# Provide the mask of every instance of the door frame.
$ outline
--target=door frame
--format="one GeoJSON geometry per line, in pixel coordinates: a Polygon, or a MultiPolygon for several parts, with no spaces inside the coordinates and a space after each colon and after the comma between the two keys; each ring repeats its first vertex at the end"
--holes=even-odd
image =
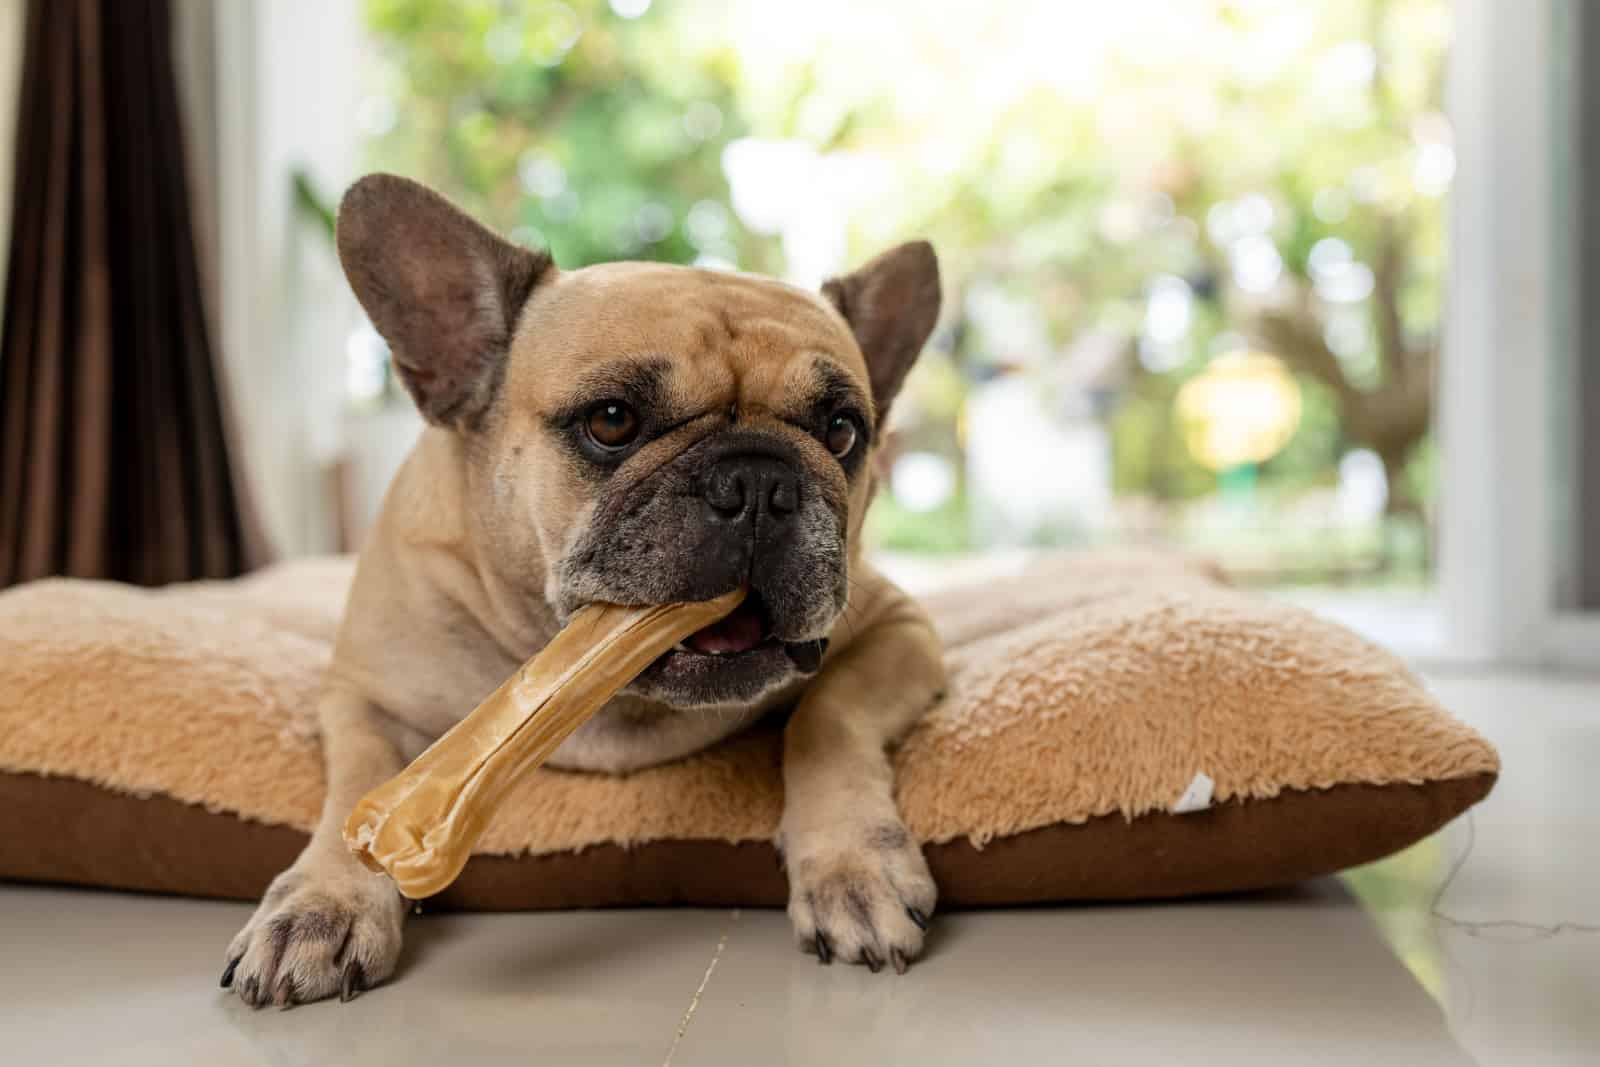
{"type": "Polygon", "coordinates": [[[1440,465],[1439,588],[1447,641],[1457,655],[1488,662],[1584,668],[1600,662],[1600,613],[1576,611],[1576,436],[1576,242],[1573,233],[1577,162],[1572,146],[1579,34],[1574,32],[1579,0],[1536,0],[1515,6],[1494,0],[1457,0],[1447,96],[1459,160],[1451,202],[1450,258],[1437,417],[1440,465]]]}

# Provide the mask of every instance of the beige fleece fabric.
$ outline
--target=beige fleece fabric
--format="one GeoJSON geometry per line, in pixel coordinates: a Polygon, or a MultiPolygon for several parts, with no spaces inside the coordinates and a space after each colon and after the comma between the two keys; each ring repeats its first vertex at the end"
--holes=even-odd
{"type": "MultiPolygon", "coordinates": [[[[951,690],[895,752],[900,805],[909,827],[923,842],[987,841],[1054,824],[1168,812],[1198,772],[1211,777],[1216,804],[1350,784],[1425,783],[1497,773],[1498,756],[1485,740],[1442,710],[1401,662],[1348,631],[1284,603],[1227,588],[1209,566],[1177,557],[1134,553],[1048,558],[1011,579],[941,594],[928,601],[950,648],[951,690]]],[[[288,562],[243,580],[145,590],[94,581],[47,580],[0,593],[0,771],[73,778],[123,794],[157,795],[271,825],[311,829],[323,790],[314,702],[350,577],[349,560],[288,562]]],[[[537,770],[520,783],[481,842],[480,853],[543,855],[605,844],[629,846],[672,840],[739,842],[771,839],[781,810],[780,732],[770,725],[691,758],[624,777],[537,770]]]]}

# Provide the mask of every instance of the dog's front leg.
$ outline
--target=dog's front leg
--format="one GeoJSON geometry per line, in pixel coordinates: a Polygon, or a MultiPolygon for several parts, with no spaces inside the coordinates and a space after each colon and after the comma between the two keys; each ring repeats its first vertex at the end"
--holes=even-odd
{"type": "Polygon", "coordinates": [[[405,904],[389,877],[366,870],[342,841],[342,823],[359,798],[400,771],[404,762],[395,741],[395,723],[361,696],[331,684],[318,703],[328,788],[320,818],[311,840],[292,866],[273,880],[254,915],[229,945],[221,985],[235,989],[244,1002],[258,1007],[270,1003],[285,1007],[338,994],[346,1000],[390,976],[399,955],[405,904]]]}
{"type": "Polygon", "coordinates": [[[904,734],[937,698],[944,685],[940,645],[925,614],[898,590],[893,599],[818,676],[800,702],[786,728],[783,766],[786,797],[779,837],[790,885],[788,911],[801,947],[828,963],[835,957],[877,970],[885,961],[901,972],[921,951],[924,933],[936,899],[936,888],[917,842],[907,832],[896,808],[887,746],[904,734]]]}

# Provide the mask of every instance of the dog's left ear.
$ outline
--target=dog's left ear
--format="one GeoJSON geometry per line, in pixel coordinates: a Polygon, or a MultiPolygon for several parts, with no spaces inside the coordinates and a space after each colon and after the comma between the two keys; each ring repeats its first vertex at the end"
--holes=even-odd
{"type": "Polygon", "coordinates": [[[821,291],[846,320],[865,357],[878,418],[882,419],[927,340],[937,320],[941,300],[938,264],[933,248],[927,241],[912,241],[887,250],[851,274],[828,280],[821,291]]]}
{"type": "Polygon", "coordinates": [[[478,427],[498,388],[519,314],[534,287],[556,275],[550,257],[506,242],[425,186],[394,175],[372,174],[356,182],[343,197],[336,224],[337,251],[353,292],[390,348],[397,372],[428,422],[461,431],[478,427]]]}

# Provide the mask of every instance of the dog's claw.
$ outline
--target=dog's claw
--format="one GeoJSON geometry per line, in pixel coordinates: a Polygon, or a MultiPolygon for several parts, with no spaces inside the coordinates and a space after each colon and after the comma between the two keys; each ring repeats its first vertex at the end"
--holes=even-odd
{"type": "Polygon", "coordinates": [[[890,953],[890,958],[892,966],[897,974],[902,975],[906,973],[908,966],[908,962],[904,953],[897,949],[892,949],[890,953]]]}
{"type": "Polygon", "coordinates": [[[815,940],[815,947],[819,962],[823,964],[831,964],[833,957],[833,952],[826,935],[818,930],[815,940]]]}
{"type": "Polygon", "coordinates": [[[340,996],[341,1002],[349,1002],[366,990],[364,971],[359,961],[352,959],[346,966],[342,976],[340,996]]]}
{"type": "Polygon", "coordinates": [[[242,954],[229,960],[221,976],[219,984],[221,988],[230,988],[233,982],[235,972],[238,965],[243,958],[242,954]]]}
{"type": "Polygon", "coordinates": [[[295,1004],[295,989],[293,979],[286,974],[276,986],[272,1000],[273,1004],[281,1010],[286,1010],[295,1004]]]}
{"type": "Polygon", "coordinates": [[[908,907],[906,910],[907,915],[916,926],[921,930],[926,931],[929,923],[928,917],[924,912],[914,907],[908,907]]]}
{"type": "Polygon", "coordinates": [[[871,973],[877,974],[882,967],[882,962],[874,953],[867,949],[863,949],[861,955],[861,961],[868,968],[871,973]]]}
{"type": "Polygon", "coordinates": [[[253,976],[246,979],[241,989],[241,998],[252,1007],[259,1007],[259,979],[253,976]]]}

